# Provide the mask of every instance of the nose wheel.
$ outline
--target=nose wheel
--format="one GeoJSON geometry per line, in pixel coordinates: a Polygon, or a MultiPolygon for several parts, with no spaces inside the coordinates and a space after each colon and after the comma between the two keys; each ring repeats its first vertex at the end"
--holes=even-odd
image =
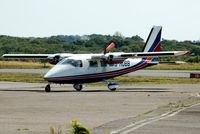
{"type": "Polygon", "coordinates": [[[76,88],[76,91],[81,91],[83,89],[83,85],[81,84],[74,84],[73,86],[75,90],[76,88]]]}
{"type": "Polygon", "coordinates": [[[50,84],[48,84],[47,86],[46,84],[45,91],[46,92],[50,92],[51,90],[50,84]]]}

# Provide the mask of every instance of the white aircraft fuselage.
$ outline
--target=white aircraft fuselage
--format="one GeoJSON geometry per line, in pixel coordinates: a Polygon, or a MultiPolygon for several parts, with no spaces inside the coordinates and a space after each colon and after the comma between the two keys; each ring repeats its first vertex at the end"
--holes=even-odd
{"type": "MultiPolygon", "coordinates": [[[[62,60],[49,71],[44,77],[48,82],[58,83],[63,84],[86,83],[102,81],[111,78],[125,74],[138,70],[145,67],[149,65],[148,63],[151,62],[151,58],[137,58],[131,59],[133,58],[128,58],[125,60],[116,59],[111,62],[107,63],[105,61],[99,60],[94,60],[96,61],[91,60],[93,55],[94,56],[99,56],[103,54],[76,54],[76,55],[62,60]]],[[[118,54],[120,53],[115,53],[118,54]]]]}

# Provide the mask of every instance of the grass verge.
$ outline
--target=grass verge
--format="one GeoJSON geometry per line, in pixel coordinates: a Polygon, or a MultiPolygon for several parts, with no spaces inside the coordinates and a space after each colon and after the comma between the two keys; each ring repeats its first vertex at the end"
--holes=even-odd
{"type": "Polygon", "coordinates": [[[188,63],[184,64],[160,64],[146,68],[148,70],[200,70],[200,63],[188,63]]]}
{"type": "MultiPolygon", "coordinates": [[[[47,68],[51,68],[52,66],[51,64],[47,63],[43,64],[45,63],[37,62],[29,62],[25,61],[27,62],[19,61],[0,61],[0,69],[6,68],[7,69],[11,68],[22,69],[26,69],[24,68],[31,69],[47,68]]],[[[184,64],[160,64],[146,68],[148,70],[200,70],[200,63],[188,63],[184,64]]]]}
{"type": "Polygon", "coordinates": [[[0,81],[4,81],[19,82],[23,82],[38,83],[45,82],[44,78],[43,80],[43,75],[38,74],[22,73],[0,73],[0,81]]]}
{"type": "Polygon", "coordinates": [[[0,61],[0,69],[12,69],[10,68],[15,69],[13,68],[18,69],[26,69],[24,68],[29,69],[33,69],[46,68],[50,68],[51,66],[51,65],[47,63],[43,64],[45,63],[35,62],[31,62],[15,61],[0,61]]]}

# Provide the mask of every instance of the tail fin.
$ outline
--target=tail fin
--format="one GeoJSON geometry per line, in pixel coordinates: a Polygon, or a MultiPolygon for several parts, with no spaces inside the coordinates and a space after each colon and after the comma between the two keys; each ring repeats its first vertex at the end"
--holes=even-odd
{"type": "Polygon", "coordinates": [[[160,51],[160,45],[161,35],[162,27],[160,26],[154,26],[151,30],[149,35],[146,41],[144,48],[143,47],[143,52],[156,52],[160,51]]]}

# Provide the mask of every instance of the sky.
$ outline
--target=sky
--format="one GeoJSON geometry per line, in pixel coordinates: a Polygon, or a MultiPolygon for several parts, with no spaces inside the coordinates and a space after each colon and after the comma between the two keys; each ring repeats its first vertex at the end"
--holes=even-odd
{"type": "Polygon", "coordinates": [[[48,37],[54,35],[84,35],[95,34],[112,35],[118,31],[124,36],[129,37],[138,35],[144,39],[146,39],[152,26],[157,25],[163,25],[162,38],[167,39],[173,39],[181,41],[186,40],[200,40],[200,0],[0,0],[0,35],[6,35],[24,37],[48,37]]]}

